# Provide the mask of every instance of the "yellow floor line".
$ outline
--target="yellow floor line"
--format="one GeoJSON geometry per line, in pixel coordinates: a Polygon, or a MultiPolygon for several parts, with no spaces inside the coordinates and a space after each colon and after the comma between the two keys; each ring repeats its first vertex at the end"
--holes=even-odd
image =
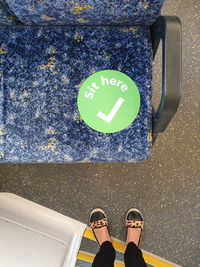
{"type": "Polygon", "coordinates": [[[87,229],[86,229],[83,235],[85,237],[91,240],[97,241],[96,240],[91,230],[87,229]]]}
{"type": "Polygon", "coordinates": [[[77,256],[77,259],[89,262],[93,262],[94,258],[94,256],[88,253],[87,253],[80,251],[79,252],[77,256]]]}
{"type": "MultiPolygon", "coordinates": [[[[163,260],[158,257],[158,258],[150,253],[142,251],[145,262],[146,262],[156,267],[173,267],[178,265],[174,265],[163,260]]],[[[122,241],[112,238],[112,242],[114,247],[117,251],[119,251],[123,253],[125,252],[125,247],[122,241]]],[[[91,230],[87,229],[86,230],[83,236],[91,240],[94,240],[95,242],[95,238],[91,230]]],[[[123,266],[125,265],[121,265],[119,266],[123,266]]]]}

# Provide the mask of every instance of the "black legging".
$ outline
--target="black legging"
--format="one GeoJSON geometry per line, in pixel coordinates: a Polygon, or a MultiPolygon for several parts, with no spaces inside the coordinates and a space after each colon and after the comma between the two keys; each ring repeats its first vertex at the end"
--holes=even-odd
{"type": "MultiPolygon", "coordinates": [[[[107,241],[101,245],[100,249],[93,262],[92,267],[114,267],[114,263],[116,254],[115,250],[111,242],[107,241]]],[[[125,264],[126,267],[147,267],[147,266],[143,258],[141,250],[132,242],[130,242],[127,246],[124,256],[124,260],[125,264]]]]}

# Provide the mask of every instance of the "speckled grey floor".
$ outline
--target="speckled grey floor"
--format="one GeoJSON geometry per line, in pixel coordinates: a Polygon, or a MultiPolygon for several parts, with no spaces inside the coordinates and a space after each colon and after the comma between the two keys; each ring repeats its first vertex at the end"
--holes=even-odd
{"type": "MultiPolygon", "coordinates": [[[[141,247],[146,250],[183,266],[187,267],[200,266],[199,251],[199,233],[200,228],[199,219],[200,211],[199,207],[200,147],[199,137],[200,131],[199,121],[200,117],[200,89],[199,68],[200,38],[200,2],[195,0],[167,0],[163,10],[163,14],[178,15],[182,21],[183,29],[183,90],[181,103],[177,114],[166,131],[159,136],[153,148],[151,156],[146,162],[133,164],[73,164],[69,165],[59,164],[36,164],[12,165],[0,164],[0,191],[12,192],[48,207],[86,223],[90,212],[94,207],[100,206],[106,211],[110,220],[111,234],[117,238],[124,239],[124,230],[123,226],[125,214],[128,208],[135,206],[143,212],[146,223],[145,230],[141,247]]],[[[154,95],[155,103],[158,102],[161,78],[157,78],[160,73],[160,57],[156,58],[154,72],[154,95]]]]}

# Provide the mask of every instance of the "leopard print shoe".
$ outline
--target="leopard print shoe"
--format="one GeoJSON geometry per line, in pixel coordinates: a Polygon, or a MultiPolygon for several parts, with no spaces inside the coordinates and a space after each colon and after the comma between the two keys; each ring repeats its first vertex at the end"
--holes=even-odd
{"type": "Polygon", "coordinates": [[[90,218],[89,222],[90,220],[90,227],[99,245],[100,245],[96,236],[94,232],[94,229],[101,228],[105,226],[108,228],[108,221],[107,217],[105,213],[102,209],[96,208],[98,209],[94,209],[91,213],[90,218]]]}
{"type": "MultiPolygon", "coordinates": [[[[127,212],[125,223],[125,225],[127,230],[126,235],[127,237],[128,228],[141,228],[141,233],[144,227],[144,222],[141,212],[139,210],[132,208],[127,212]]],[[[140,241],[139,239],[138,246],[140,242],[140,241]]],[[[141,240],[141,236],[140,234],[140,238],[141,240]]]]}

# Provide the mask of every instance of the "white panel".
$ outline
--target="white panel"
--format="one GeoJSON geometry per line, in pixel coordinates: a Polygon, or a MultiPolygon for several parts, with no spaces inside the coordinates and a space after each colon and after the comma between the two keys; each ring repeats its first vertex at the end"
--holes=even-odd
{"type": "Polygon", "coordinates": [[[1,266],[8,267],[12,266],[15,267],[29,266],[30,267],[42,267],[46,266],[51,267],[61,267],[65,257],[65,253],[68,248],[65,244],[38,233],[21,227],[15,224],[8,222],[4,220],[0,219],[0,251],[1,257],[0,262],[2,263],[1,266]]]}
{"type": "Polygon", "coordinates": [[[4,193],[0,193],[0,267],[71,267],[75,266],[77,252],[78,252],[83,233],[86,227],[86,225],[63,215],[32,202],[24,199],[12,194],[4,193]]]}

